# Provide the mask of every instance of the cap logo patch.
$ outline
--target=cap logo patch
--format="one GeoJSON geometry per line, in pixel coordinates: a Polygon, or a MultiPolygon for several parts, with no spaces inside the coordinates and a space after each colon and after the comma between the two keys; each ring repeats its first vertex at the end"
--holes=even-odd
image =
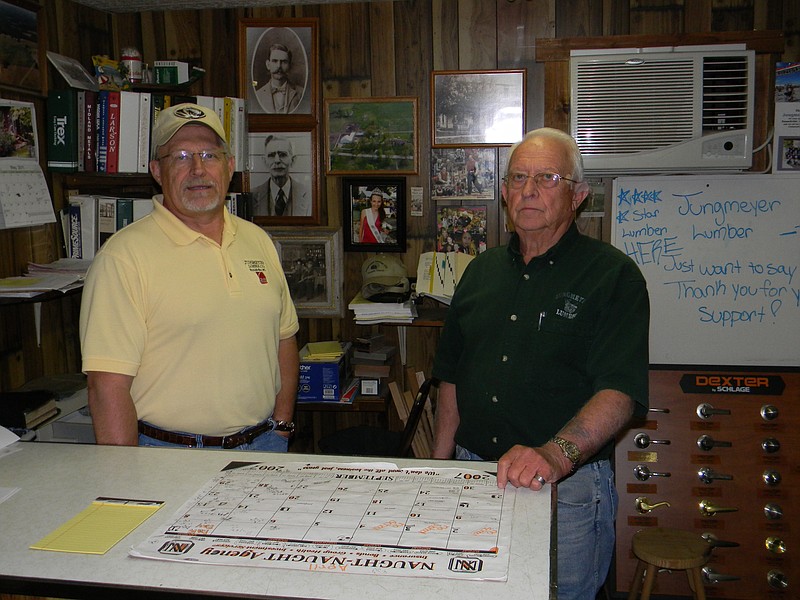
{"type": "Polygon", "coordinates": [[[174,115],[181,118],[189,120],[203,119],[206,115],[205,112],[195,107],[191,106],[184,107],[180,107],[174,111],[174,115]]]}

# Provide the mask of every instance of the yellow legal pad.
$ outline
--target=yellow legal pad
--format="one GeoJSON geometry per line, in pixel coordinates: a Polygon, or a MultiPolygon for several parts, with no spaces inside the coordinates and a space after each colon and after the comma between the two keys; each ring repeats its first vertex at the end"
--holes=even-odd
{"type": "Polygon", "coordinates": [[[56,530],[31,546],[32,549],[91,554],[104,554],[158,510],[164,502],[99,497],[91,505],[56,530]]]}

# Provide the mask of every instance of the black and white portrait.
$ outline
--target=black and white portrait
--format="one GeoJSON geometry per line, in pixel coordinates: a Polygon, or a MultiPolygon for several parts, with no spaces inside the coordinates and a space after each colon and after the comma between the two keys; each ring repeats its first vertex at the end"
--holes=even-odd
{"type": "Polygon", "coordinates": [[[249,26],[246,30],[246,98],[249,115],[311,115],[314,99],[314,66],[313,40],[314,29],[310,27],[267,26],[261,27],[249,26]]]}
{"type": "Polygon", "coordinates": [[[313,149],[311,132],[259,132],[249,134],[250,189],[253,203],[253,216],[258,217],[315,217],[313,169],[313,149]]]}

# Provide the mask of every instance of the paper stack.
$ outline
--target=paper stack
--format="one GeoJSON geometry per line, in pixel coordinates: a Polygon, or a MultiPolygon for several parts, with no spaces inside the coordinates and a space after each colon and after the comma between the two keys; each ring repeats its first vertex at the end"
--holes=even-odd
{"type": "Polygon", "coordinates": [[[338,362],[339,358],[344,354],[344,350],[339,341],[324,341],[322,342],[310,342],[306,345],[307,353],[303,356],[303,360],[307,361],[322,362],[338,362]]]}
{"type": "Polygon", "coordinates": [[[409,300],[402,303],[387,303],[373,302],[366,300],[360,291],[350,303],[348,308],[354,312],[356,324],[367,325],[382,323],[408,324],[413,322],[413,320],[417,315],[416,306],[409,300]]]}

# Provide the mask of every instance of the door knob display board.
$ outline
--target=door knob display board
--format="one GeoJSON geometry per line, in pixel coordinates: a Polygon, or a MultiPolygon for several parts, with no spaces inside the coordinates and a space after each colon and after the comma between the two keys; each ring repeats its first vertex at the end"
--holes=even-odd
{"type": "MultiPolygon", "coordinates": [[[[632,537],[640,529],[660,527],[672,527],[702,534],[713,547],[711,558],[701,572],[707,597],[734,600],[782,600],[796,597],[800,588],[800,542],[797,508],[800,504],[800,373],[797,369],[732,371],[695,368],[684,370],[652,370],[650,374],[650,410],[644,420],[636,421],[618,440],[615,452],[616,481],[620,499],[617,521],[616,590],[629,592],[637,564],[631,550],[632,537]]],[[[659,575],[654,594],[693,597],[685,576],[681,573],[659,575]]]]}

